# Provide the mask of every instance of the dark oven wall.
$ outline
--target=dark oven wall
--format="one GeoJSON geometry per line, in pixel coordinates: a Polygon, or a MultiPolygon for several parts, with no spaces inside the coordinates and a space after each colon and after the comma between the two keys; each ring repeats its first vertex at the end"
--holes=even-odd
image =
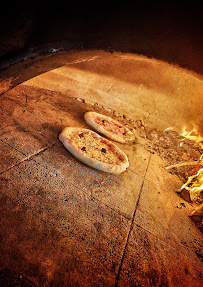
{"type": "Polygon", "coordinates": [[[202,6],[201,1],[194,0],[180,3],[148,1],[88,1],[68,3],[52,1],[40,3],[34,2],[22,5],[18,2],[8,4],[3,8],[0,19],[0,62],[2,67],[14,62],[43,53],[54,52],[60,50],[89,49],[104,49],[111,52],[115,50],[119,51],[137,53],[163,60],[197,72],[203,74],[203,65],[201,41],[202,32],[201,19],[202,6]]]}

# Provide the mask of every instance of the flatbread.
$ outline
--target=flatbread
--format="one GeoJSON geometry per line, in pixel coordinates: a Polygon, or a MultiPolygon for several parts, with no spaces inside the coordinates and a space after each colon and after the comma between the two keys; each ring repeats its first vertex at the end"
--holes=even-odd
{"type": "Polygon", "coordinates": [[[121,173],[127,169],[129,165],[128,158],[124,152],[120,150],[117,146],[95,132],[91,130],[82,128],[71,127],[67,127],[62,130],[59,136],[60,140],[69,151],[71,153],[78,159],[84,163],[92,167],[102,171],[117,174],[121,173]]]}
{"type": "Polygon", "coordinates": [[[127,143],[134,140],[135,138],[134,134],[126,127],[117,121],[108,116],[103,115],[95,112],[85,112],[84,118],[88,125],[98,132],[115,141],[122,143],[127,143]]]}

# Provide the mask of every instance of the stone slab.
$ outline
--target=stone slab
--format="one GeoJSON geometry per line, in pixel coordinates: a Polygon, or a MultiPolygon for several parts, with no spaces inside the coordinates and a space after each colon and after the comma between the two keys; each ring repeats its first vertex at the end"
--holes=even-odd
{"type": "Polygon", "coordinates": [[[187,286],[193,286],[198,287],[202,286],[202,264],[196,254],[192,254],[186,249],[181,246],[177,249],[167,243],[159,238],[141,228],[134,225],[128,242],[121,269],[117,286],[119,287],[126,286],[138,286],[142,287],[161,286],[174,286],[178,287],[187,286]]]}
{"type": "Polygon", "coordinates": [[[132,119],[145,119],[149,114],[148,112],[144,111],[138,107],[126,101],[125,97],[117,97],[116,100],[107,93],[99,90],[97,86],[92,87],[87,84],[78,81],[74,79],[69,78],[68,73],[66,76],[58,73],[54,70],[43,74],[40,77],[36,77],[24,82],[24,85],[35,87],[37,88],[50,90],[64,94],[68,96],[77,98],[82,99],[86,101],[86,103],[99,104],[105,107],[108,102],[108,108],[114,110],[119,111],[120,115],[125,114],[127,110],[132,119]]]}
{"type": "MultiPolygon", "coordinates": [[[[88,127],[83,119],[84,112],[89,108],[88,103],[95,103],[109,108],[135,121],[140,120],[154,128],[164,129],[173,124],[181,128],[186,123],[201,125],[202,105],[201,101],[202,89],[202,82],[190,73],[154,59],[148,59],[136,55],[116,53],[111,55],[101,51],[92,51],[83,53],[63,53],[55,56],[51,55],[36,60],[35,65],[30,62],[27,67],[32,70],[29,75],[37,76],[7,92],[8,87],[21,80],[8,78],[0,87],[4,93],[0,98],[0,115],[1,125],[0,136],[3,155],[3,166],[10,169],[1,174],[0,210],[1,210],[0,256],[1,272],[8,270],[41,286],[59,285],[80,286],[114,286],[116,278],[119,271],[118,286],[199,286],[202,279],[202,235],[189,216],[194,207],[181,199],[176,193],[183,183],[176,177],[164,170],[162,166],[167,164],[155,154],[151,155],[145,148],[145,138],[139,139],[131,145],[119,145],[128,155],[131,167],[119,177],[100,172],[84,165],[73,158],[58,140],[58,135],[64,126],[73,126],[88,127]],[[28,158],[21,163],[21,155],[28,158]],[[50,69],[54,70],[38,75],[50,69]],[[137,207],[138,194],[140,199],[137,207]],[[134,212],[135,216],[131,225],[134,212]]],[[[30,78],[23,71],[24,79],[30,78]]]]}
{"type": "MultiPolygon", "coordinates": [[[[25,89],[22,87],[16,87],[5,95],[1,97],[1,104],[2,128],[0,132],[0,139],[14,148],[26,155],[30,155],[36,153],[43,148],[49,146],[58,140],[58,135],[65,126],[73,125],[71,126],[82,126],[81,121],[81,116],[83,118],[84,111],[82,112],[81,104],[75,101],[75,107],[72,101],[64,98],[62,101],[58,94],[59,100],[53,100],[56,94],[31,88],[25,89]]],[[[83,124],[86,122],[83,119],[83,124]]]]}
{"type": "Polygon", "coordinates": [[[1,219],[0,266],[14,271],[28,278],[38,286],[66,286],[68,281],[68,286],[114,286],[115,280],[130,224],[129,220],[119,214],[79,188],[69,182],[69,178],[60,173],[42,167],[34,161],[30,160],[23,163],[1,175],[1,192],[0,199],[1,219]]]}
{"type": "Polygon", "coordinates": [[[182,186],[182,182],[178,178],[162,168],[162,163],[164,166],[164,162],[156,155],[152,155],[146,176],[138,207],[136,211],[135,220],[134,222],[152,234],[178,249],[183,247],[189,250],[193,253],[203,248],[202,234],[190,217],[190,213],[194,210],[194,206],[181,198],[176,192],[182,186]]]}
{"type": "Polygon", "coordinates": [[[130,169],[119,175],[114,175],[96,170],[80,162],[71,155],[59,141],[58,143],[38,155],[32,158],[41,165],[49,170],[54,170],[58,172],[72,184],[76,187],[97,199],[98,200],[130,219],[132,218],[138,196],[143,179],[143,175],[132,172],[130,169]]]}
{"type": "Polygon", "coordinates": [[[25,158],[25,155],[17,151],[8,145],[0,141],[0,173],[2,173],[6,170],[10,168],[18,163],[25,158]]]}
{"type": "Polygon", "coordinates": [[[36,113],[32,113],[27,110],[25,106],[21,106],[18,104],[7,98],[2,97],[3,109],[1,110],[2,120],[2,128],[0,131],[0,140],[9,145],[15,149],[19,152],[27,156],[36,153],[43,148],[52,144],[56,140],[53,136],[53,130],[49,129],[45,126],[40,125],[40,120],[37,115],[37,110],[36,113]]]}

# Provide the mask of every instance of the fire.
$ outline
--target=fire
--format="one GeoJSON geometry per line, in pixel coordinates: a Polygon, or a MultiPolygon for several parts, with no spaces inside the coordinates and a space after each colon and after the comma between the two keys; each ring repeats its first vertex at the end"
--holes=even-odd
{"type": "MultiPolygon", "coordinates": [[[[181,188],[181,190],[187,190],[191,201],[199,202],[199,203],[203,202],[203,168],[199,169],[198,173],[194,175],[189,177],[187,181],[181,188]]],[[[185,126],[181,134],[185,138],[189,139],[198,143],[203,150],[203,138],[200,134],[197,128],[194,128],[191,130],[189,132],[185,126]]],[[[199,160],[199,162],[202,166],[203,164],[203,154],[202,154],[199,160]]]]}
{"type": "Polygon", "coordinates": [[[197,128],[198,127],[194,127],[191,131],[190,129],[188,132],[187,127],[184,127],[181,133],[181,135],[188,139],[192,140],[196,142],[200,145],[201,148],[203,148],[203,138],[200,134],[200,133],[197,128]]]}
{"type": "Polygon", "coordinates": [[[195,201],[202,202],[203,198],[201,198],[201,193],[203,190],[203,168],[199,170],[197,174],[192,176],[188,178],[188,180],[181,188],[181,190],[184,189],[188,190],[189,192],[190,197],[191,201],[195,201]]]}

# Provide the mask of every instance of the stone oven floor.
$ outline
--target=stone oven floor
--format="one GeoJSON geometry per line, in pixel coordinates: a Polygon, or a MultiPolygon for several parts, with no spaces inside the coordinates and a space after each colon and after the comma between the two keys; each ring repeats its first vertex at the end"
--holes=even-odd
{"type": "MultiPolygon", "coordinates": [[[[13,66],[14,76],[9,70],[2,73],[0,104],[1,129],[0,134],[0,209],[1,213],[0,228],[0,286],[172,286],[202,286],[203,275],[202,252],[203,247],[202,234],[189,215],[194,208],[192,204],[185,201],[175,192],[184,184],[178,177],[163,169],[167,163],[155,153],[145,148],[144,139],[136,131],[136,141],[132,144],[116,144],[129,156],[130,168],[119,176],[98,171],[79,162],[67,151],[58,139],[59,132],[66,126],[88,127],[83,118],[84,113],[88,110],[102,110],[115,116],[125,115],[123,119],[132,126],[132,120],[142,120],[147,124],[162,130],[176,123],[177,129],[186,123],[200,100],[199,92],[202,88],[202,81],[190,73],[156,60],[134,55],[117,53],[112,54],[101,51],[88,51],[86,52],[58,53],[30,60],[13,66]],[[192,93],[194,96],[190,107],[182,114],[179,104],[189,105],[183,101],[192,93]],[[173,100],[176,94],[176,104],[173,100]]],[[[201,104],[194,121],[198,122],[198,116],[201,111],[201,104]]]]}

